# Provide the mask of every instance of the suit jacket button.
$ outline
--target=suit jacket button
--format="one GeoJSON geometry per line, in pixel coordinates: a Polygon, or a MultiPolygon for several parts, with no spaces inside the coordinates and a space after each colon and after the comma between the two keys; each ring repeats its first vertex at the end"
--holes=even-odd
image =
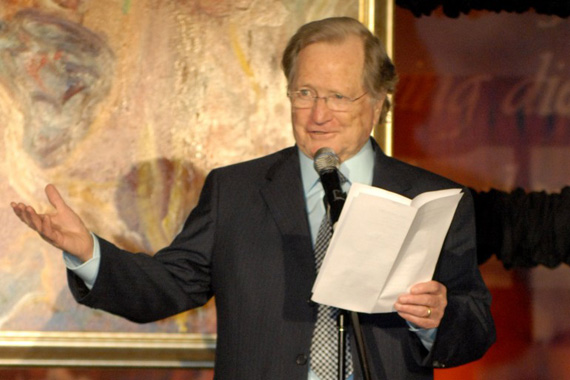
{"type": "Polygon", "coordinates": [[[438,368],[445,368],[445,364],[440,362],[436,360],[432,363],[433,367],[438,368]]]}
{"type": "Polygon", "coordinates": [[[316,306],[317,304],[316,302],[312,301],[313,300],[309,298],[309,299],[306,300],[307,304],[312,307],[316,306]]]}
{"type": "Polygon", "coordinates": [[[306,355],[304,354],[299,354],[296,358],[296,364],[300,366],[305,365],[306,365],[308,359],[306,355]]]}

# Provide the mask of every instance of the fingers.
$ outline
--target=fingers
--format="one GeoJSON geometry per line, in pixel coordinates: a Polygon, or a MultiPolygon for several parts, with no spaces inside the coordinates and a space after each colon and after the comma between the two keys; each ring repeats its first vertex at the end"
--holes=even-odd
{"type": "Polygon", "coordinates": [[[437,306],[433,305],[420,304],[420,303],[416,304],[402,303],[398,301],[394,305],[397,311],[414,316],[420,318],[430,318],[431,316],[436,314],[437,306]]]}
{"type": "Polygon", "coordinates": [[[11,202],[11,205],[15,214],[19,217],[19,219],[31,228],[37,230],[36,226],[37,226],[39,221],[39,217],[33,208],[22,203],[11,202]]]}
{"type": "Polygon", "coordinates": [[[43,221],[46,219],[41,216],[42,215],[37,214],[35,210],[31,207],[27,206],[25,210],[26,210],[25,214],[28,221],[28,225],[34,229],[35,230],[41,233],[43,229],[43,221]]]}
{"type": "MultiPolygon", "coordinates": [[[[19,218],[24,223],[29,227],[40,234],[46,240],[51,241],[51,238],[54,231],[52,227],[51,218],[52,215],[44,214],[38,214],[34,208],[28,205],[22,203],[10,202],[14,212],[19,218]]],[[[56,188],[52,185],[48,185],[46,188],[46,193],[50,202],[57,210],[67,206],[66,205],[56,188]]]]}
{"type": "Polygon", "coordinates": [[[419,318],[425,319],[434,318],[437,314],[437,310],[438,310],[436,306],[420,305],[415,305],[396,303],[395,307],[398,312],[419,318]]]}
{"type": "Polygon", "coordinates": [[[32,207],[19,203],[12,202],[11,205],[15,213],[19,218],[23,222],[30,228],[35,231],[39,233],[44,239],[48,240],[50,239],[46,239],[46,235],[49,235],[52,230],[50,218],[43,215],[38,214],[32,207]]]}
{"type": "Polygon", "coordinates": [[[436,294],[446,292],[446,289],[444,285],[436,281],[431,281],[427,282],[419,283],[413,286],[410,290],[410,294],[436,294]]]}
{"type": "Polygon", "coordinates": [[[437,327],[443,317],[447,304],[446,287],[441,283],[434,281],[422,283],[416,285],[410,289],[410,293],[401,295],[395,304],[394,307],[401,317],[418,326],[424,328],[430,328],[437,327]]]}
{"type": "Polygon", "coordinates": [[[22,218],[22,207],[26,207],[23,204],[14,202],[11,202],[10,204],[15,214],[23,221],[22,218]]]}
{"type": "Polygon", "coordinates": [[[67,207],[67,205],[61,196],[59,192],[55,186],[51,184],[48,184],[45,189],[45,192],[48,199],[50,203],[55,209],[59,211],[65,207],[67,207]]]}
{"type": "Polygon", "coordinates": [[[410,289],[410,293],[400,295],[398,298],[398,302],[402,304],[418,305],[423,306],[437,307],[440,304],[446,304],[447,300],[447,290],[444,285],[436,281],[431,281],[427,282],[421,283],[415,285],[410,289]]]}
{"type": "Polygon", "coordinates": [[[443,316],[444,308],[424,305],[412,305],[396,303],[394,306],[399,315],[404,319],[412,323],[416,326],[426,329],[438,327],[443,316]]]}
{"type": "MultiPolygon", "coordinates": [[[[22,203],[11,202],[11,206],[15,214],[27,225],[35,230],[39,230],[45,219],[42,215],[38,214],[33,207],[22,203]]],[[[55,186],[50,184],[46,186],[45,191],[50,204],[58,211],[66,207],[68,207],[59,193],[55,186]]]]}

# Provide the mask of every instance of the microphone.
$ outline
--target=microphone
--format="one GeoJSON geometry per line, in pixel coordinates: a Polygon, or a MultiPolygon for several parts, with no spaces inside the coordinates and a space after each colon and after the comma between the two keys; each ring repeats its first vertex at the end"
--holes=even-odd
{"type": "Polygon", "coordinates": [[[346,198],[346,194],[342,190],[340,178],[340,174],[338,170],[340,166],[340,161],[337,155],[331,148],[323,147],[318,150],[314,157],[314,167],[320,177],[325,193],[328,205],[328,211],[330,222],[333,227],[338,220],[346,198]]]}

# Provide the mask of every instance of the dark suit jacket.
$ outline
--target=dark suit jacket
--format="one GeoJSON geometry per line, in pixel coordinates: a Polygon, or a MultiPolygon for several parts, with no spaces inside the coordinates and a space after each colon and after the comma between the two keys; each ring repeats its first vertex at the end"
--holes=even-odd
{"type": "MultiPolygon", "coordinates": [[[[188,218],[182,231],[172,243],[154,256],[127,253],[101,238],[101,262],[99,274],[92,290],[87,291],[80,279],[69,273],[69,285],[78,302],[141,322],[158,320],[201,305],[215,294],[218,328],[215,375],[218,380],[307,380],[310,343],[316,316],[316,305],[309,301],[313,283],[316,277],[312,246],[304,200],[297,149],[292,147],[259,159],[214,170],[208,175],[198,204],[188,218]]],[[[374,379],[432,379],[434,367],[455,366],[480,358],[494,341],[495,332],[490,310],[490,296],[481,278],[476,261],[475,226],[471,195],[467,191],[461,201],[444,244],[434,277],[448,288],[448,305],[431,352],[427,352],[417,337],[396,313],[361,315],[361,322],[374,379]]],[[[411,197],[426,191],[459,186],[449,180],[386,156],[374,142],[375,154],[374,185],[411,197]]]]}

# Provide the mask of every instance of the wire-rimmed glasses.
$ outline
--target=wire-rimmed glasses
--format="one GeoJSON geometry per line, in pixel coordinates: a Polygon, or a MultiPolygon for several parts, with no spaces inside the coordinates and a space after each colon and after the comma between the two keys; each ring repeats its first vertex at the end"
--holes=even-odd
{"type": "Polygon", "coordinates": [[[352,104],[368,93],[366,92],[359,96],[354,98],[348,97],[339,93],[319,97],[316,91],[308,88],[304,88],[296,91],[291,91],[287,94],[290,99],[291,103],[294,108],[303,109],[312,108],[315,103],[320,99],[324,99],[325,103],[331,111],[348,111],[352,104]]]}

